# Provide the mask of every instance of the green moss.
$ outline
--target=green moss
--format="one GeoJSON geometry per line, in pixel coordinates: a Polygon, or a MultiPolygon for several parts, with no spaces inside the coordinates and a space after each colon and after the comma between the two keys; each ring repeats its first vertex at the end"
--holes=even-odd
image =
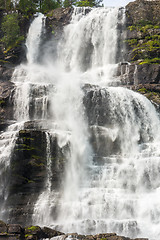
{"type": "Polygon", "coordinates": [[[137,91],[143,93],[145,93],[149,91],[145,88],[142,88],[137,91]]]}
{"type": "Polygon", "coordinates": [[[32,234],[25,234],[25,238],[26,238],[30,236],[32,236],[32,234]]]}
{"type": "Polygon", "coordinates": [[[18,178],[23,180],[28,183],[34,183],[34,181],[33,181],[30,179],[29,179],[17,174],[14,174],[15,177],[19,177],[18,178]]]}
{"type": "Polygon", "coordinates": [[[0,100],[0,106],[2,106],[6,103],[5,102],[2,98],[2,100],[0,100]]]}
{"type": "Polygon", "coordinates": [[[130,39],[125,41],[132,47],[136,45],[137,45],[138,41],[138,39],[130,39]]]}
{"type": "Polygon", "coordinates": [[[38,163],[31,161],[28,163],[32,166],[39,167],[44,167],[46,166],[42,163],[38,163]]]}
{"type": "Polygon", "coordinates": [[[32,155],[31,158],[34,158],[36,160],[41,160],[43,158],[41,157],[36,155],[32,155]]]}
{"type": "Polygon", "coordinates": [[[151,59],[144,59],[144,61],[140,62],[139,65],[142,65],[147,63],[148,64],[160,64],[160,58],[155,58],[151,59]]]}
{"type": "Polygon", "coordinates": [[[19,147],[16,148],[15,151],[31,151],[36,149],[33,147],[28,146],[30,145],[23,144],[19,144],[19,147]]]}
{"type": "Polygon", "coordinates": [[[39,227],[37,226],[33,226],[26,228],[27,230],[31,231],[35,231],[39,230],[39,227]]]}
{"type": "Polygon", "coordinates": [[[132,25],[127,28],[131,31],[137,30],[136,26],[134,25],[132,25]]]}
{"type": "Polygon", "coordinates": [[[23,137],[24,142],[25,140],[29,140],[34,141],[34,138],[28,137],[23,137]]]}
{"type": "Polygon", "coordinates": [[[2,63],[6,64],[4,63],[9,63],[9,61],[6,61],[1,59],[0,62],[0,63],[4,64],[2,63]]]}

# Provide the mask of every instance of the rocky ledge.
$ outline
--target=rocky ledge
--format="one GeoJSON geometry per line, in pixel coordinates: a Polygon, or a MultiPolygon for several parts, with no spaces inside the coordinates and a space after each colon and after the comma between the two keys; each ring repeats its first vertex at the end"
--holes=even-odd
{"type": "Polygon", "coordinates": [[[68,238],[70,239],[89,240],[147,240],[147,238],[140,238],[132,239],[121,236],[119,236],[115,233],[106,233],[94,235],[80,235],[76,233],[69,233],[65,234],[47,227],[42,228],[38,226],[31,226],[23,228],[18,224],[7,224],[2,221],[0,221],[0,239],[3,240],[30,240],[49,239],[56,239],[56,238],[57,236],[59,240],[64,240],[68,238]]]}

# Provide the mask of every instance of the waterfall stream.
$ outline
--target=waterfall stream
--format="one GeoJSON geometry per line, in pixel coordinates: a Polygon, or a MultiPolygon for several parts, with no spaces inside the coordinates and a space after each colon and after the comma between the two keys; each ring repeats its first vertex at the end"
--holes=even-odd
{"type": "MultiPolygon", "coordinates": [[[[27,50],[27,63],[18,66],[13,75],[12,80],[16,85],[16,89],[14,97],[15,116],[18,126],[17,131],[23,128],[23,123],[31,120],[35,121],[40,120],[41,128],[45,129],[46,143],[47,172],[45,185],[43,190],[40,194],[34,208],[33,219],[33,224],[51,226],[63,232],[77,232],[83,234],[91,234],[113,232],[130,237],[147,237],[151,239],[157,239],[160,234],[160,205],[159,201],[160,193],[160,153],[159,149],[160,141],[159,133],[160,124],[159,117],[153,105],[143,96],[130,90],[120,87],[120,79],[116,77],[117,66],[125,48],[121,49],[123,38],[123,27],[125,23],[125,9],[111,8],[99,8],[95,9],[85,8],[75,8],[70,23],[64,29],[62,37],[57,46],[57,60],[48,49],[41,57],[40,50],[42,30],[44,26],[44,16],[40,14],[31,24],[26,42],[27,50]],[[53,189],[52,184],[52,138],[56,138],[61,149],[66,146],[64,171],[59,188],[53,189]]],[[[0,141],[3,141],[3,134],[0,134],[0,141]]],[[[4,135],[10,133],[8,128],[4,135]]],[[[50,50],[55,46],[49,45],[50,50]]]]}

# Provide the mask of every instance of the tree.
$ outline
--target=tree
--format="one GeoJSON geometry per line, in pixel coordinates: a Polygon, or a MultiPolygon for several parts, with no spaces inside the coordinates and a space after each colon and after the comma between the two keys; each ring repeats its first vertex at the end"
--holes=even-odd
{"type": "Polygon", "coordinates": [[[5,47],[8,47],[15,43],[19,38],[20,36],[20,28],[18,24],[18,16],[15,12],[14,14],[9,14],[4,17],[3,16],[3,21],[1,26],[2,26],[3,35],[4,35],[2,39],[3,44],[4,42],[5,47]]]}
{"type": "Polygon", "coordinates": [[[102,4],[103,0],[81,0],[76,2],[76,6],[81,7],[88,7],[86,6],[93,7],[102,7],[103,5],[102,4]]]}
{"type": "Polygon", "coordinates": [[[20,0],[18,6],[18,10],[19,10],[23,13],[27,15],[35,13],[37,10],[37,2],[30,0],[20,0]]]}
{"type": "Polygon", "coordinates": [[[76,0],[64,0],[63,5],[63,7],[67,8],[65,7],[70,7],[74,5],[76,5],[76,0]]]}
{"type": "Polygon", "coordinates": [[[0,9],[10,10],[13,9],[13,2],[10,0],[0,0],[0,9]]]}
{"type": "Polygon", "coordinates": [[[59,2],[54,0],[41,0],[41,5],[39,7],[41,8],[39,10],[43,13],[45,13],[53,9],[57,8],[61,6],[59,2]]]}

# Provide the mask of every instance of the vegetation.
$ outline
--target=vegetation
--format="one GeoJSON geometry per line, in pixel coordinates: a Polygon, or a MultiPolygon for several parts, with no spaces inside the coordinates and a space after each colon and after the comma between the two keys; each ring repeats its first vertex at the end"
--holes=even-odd
{"type": "Polygon", "coordinates": [[[0,9],[5,9],[3,10],[10,11],[10,10],[14,11],[18,10],[18,11],[27,15],[27,16],[36,12],[40,12],[45,13],[53,9],[60,7],[82,6],[96,7],[101,6],[102,6],[102,2],[103,0],[63,0],[0,0],[0,9]]]}
{"type": "Polygon", "coordinates": [[[1,26],[2,28],[2,30],[4,34],[3,38],[0,40],[4,43],[5,47],[8,47],[12,45],[16,42],[19,41],[20,37],[20,29],[18,20],[18,16],[15,12],[14,14],[9,14],[5,16],[4,15],[3,21],[1,26]]]}
{"type": "Polygon", "coordinates": [[[160,62],[160,25],[159,25],[156,23],[154,24],[151,22],[143,20],[139,21],[136,25],[132,25],[127,28],[131,31],[135,31],[136,32],[132,35],[135,35],[135,38],[131,39],[129,39],[126,41],[128,44],[132,49],[132,61],[134,61],[141,60],[139,64],[143,64],[146,63],[150,64],[155,63],[159,64],[160,62]]]}

